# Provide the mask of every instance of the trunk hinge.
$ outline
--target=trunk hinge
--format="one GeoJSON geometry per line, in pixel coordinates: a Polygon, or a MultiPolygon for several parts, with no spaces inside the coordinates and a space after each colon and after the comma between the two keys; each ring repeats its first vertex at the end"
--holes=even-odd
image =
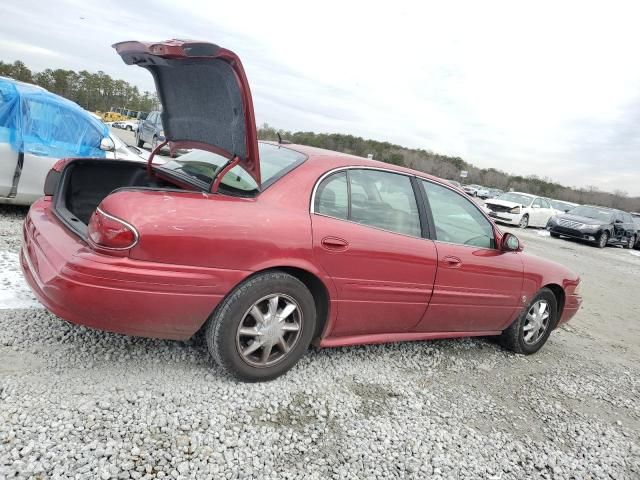
{"type": "Polygon", "coordinates": [[[216,174],[213,180],[211,188],[210,193],[217,193],[221,182],[224,177],[229,171],[235,167],[240,163],[240,159],[238,156],[234,156],[233,158],[226,163],[224,165],[216,174]]]}

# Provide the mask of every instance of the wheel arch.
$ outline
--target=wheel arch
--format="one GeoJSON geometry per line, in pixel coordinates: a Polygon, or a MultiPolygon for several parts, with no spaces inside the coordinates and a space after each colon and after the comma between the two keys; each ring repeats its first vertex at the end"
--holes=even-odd
{"type": "MultiPolygon", "coordinates": [[[[284,272],[289,274],[301,281],[310,291],[314,300],[316,311],[316,319],[317,323],[313,338],[314,340],[323,335],[327,327],[331,324],[330,319],[331,312],[330,307],[331,292],[329,286],[315,273],[305,267],[283,264],[265,267],[254,271],[249,275],[245,277],[231,288],[218,304],[222,304],[223,300],[229,295],[241,284],[258,275],[269,272],[278,271],[284,272]]],[[[203,323],[198,332],[202,331],[206,327],[207,321],[218,307],[216,307],[203,323]]]]}
{"type": "Polygon", "coordinates": [[[565,290],[558,284],[554,283],[550,283],[543,286],[543,288],[549,289],[553,294],[556,299],[557,309],[557,316],[556,325],[562,315],[565,303],[566,295],[565,290]]]}

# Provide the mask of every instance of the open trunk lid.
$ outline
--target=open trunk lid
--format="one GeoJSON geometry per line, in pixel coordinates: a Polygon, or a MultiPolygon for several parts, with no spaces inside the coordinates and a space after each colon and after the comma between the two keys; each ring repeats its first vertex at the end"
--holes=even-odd
{"type": "Polygon", "coordinates": [[[146,43],[135,41],[120,42],[113,45],[126,64],[140,66],[150,71],[153,77],[160,100],[163,106],[162,119],[166,139],[177,148],[197,148],[214,152],[228,158],[230,162],[239,164],[261,185],[257,134],[252,99],[247,79],[239,58],[235,53],[211,43],[180,40],[169,40],[164,42],[146,43]]]}

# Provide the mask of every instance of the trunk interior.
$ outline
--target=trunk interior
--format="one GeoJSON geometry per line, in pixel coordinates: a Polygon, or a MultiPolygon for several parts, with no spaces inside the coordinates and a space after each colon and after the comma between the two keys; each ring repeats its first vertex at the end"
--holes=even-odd
{"type": "Polygon", "coordinates": [[[120,160],[88,159],[75,161],[64,169],[54,197],[54,206],[56,214],[70,227],[85,237],[86,233],[86,227],[92,214],[104,198],[118,188],[133,187],[159,189],[179,189],[175,185],[158,178],[153,177],[148,174],[145,164],[120,160]]]}

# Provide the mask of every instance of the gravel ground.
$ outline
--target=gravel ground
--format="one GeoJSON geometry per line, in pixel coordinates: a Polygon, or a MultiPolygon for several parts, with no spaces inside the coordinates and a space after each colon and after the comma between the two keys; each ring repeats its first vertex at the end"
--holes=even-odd
{"type": "Polygon", "coordinates": [[[527,358],[504,351],[488,339],[467,339],[318,350],[313,348],[287,376],[265,384],[241,384],[225,376],[208,358],[204,343],[149,340],[101,332],[69,324],[37,307],[21,279],[16,266],[24,208],[0,207],[0,263],[3,294],[0,298],[0,479],[9,478],[368,478],[442,478],[479,479],[570,478],[640,479],[640,340],[636,294],[640,279],[640,257],[620,248],[597,249],[567,241],[553,239],[536,230],[517,231],[529,252],[567,264],[583,276],[584,307],[570,325],[553,333],[547,345],[536,355],[527,358]]]}

